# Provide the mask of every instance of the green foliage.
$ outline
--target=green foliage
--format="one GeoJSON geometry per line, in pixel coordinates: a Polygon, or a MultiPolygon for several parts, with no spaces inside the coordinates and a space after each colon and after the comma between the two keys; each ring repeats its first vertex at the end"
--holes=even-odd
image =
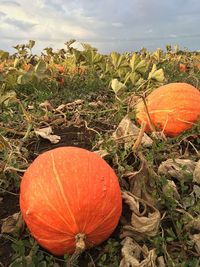
{"type": "MultiPolygon", "coordinates": [[[[19,44],[14,47],[16,52],[12,55],[0,49],[0,174],[0,194],[3,196],[9,193],[18,195],[21,177],[31,161],[39,153],[36,147],[44,142],[34,134],[34,129],[50,126],[60,130],[64,127],[69,128],[69,125],[84,126],[93,136],[91,149],[105,149],[108,153],[106,159],[116,171],[120,179],[126,174],[140,169],[139,161],[132,149],[124,149],[123,143],[116,144],[112,137],[113,132],[124,117],[128,112],[135,123],[135,116],[130,101],[131,97],[138,97],[165,83],[174,82],[189,82],[198,88],[200,79],[200,70],[196,67],[200,62],[200,53],[196,52],[181,51],[178,46],[166,45],[166,51],[159,48],[155,52],[150,52],[143,48],[140,52],[124,53],[111,52],[109,56],[101,54],[94,48],[88,44],[81,44],[83,49],[79,50],[73,47],[75,40],[70,40],[65,43],[65,48],[55,51],[47,46],[39,57],[32,52],[36,41],[30,40],[25,44],[19,44]],[[181,72],[179,68],[180,63],[187,64],[187,72],[181,72]],[[83,100],[80,105],[75,103],[76,99],[83,100]],[[61,70],[55,66],[60,65],[61,70]]],[[[192,175],[186,175],[182,181],[175,181],[181,200],[176,200],[172,187],[163,194],[163,188],[168,184],[168,178],[161,175],[156,183],[156,190],[152,193],[157,201],[156,204],[162,216],[161,224],[157,235],[148,239],[149,246],[155,248],[157,255],[162,255],[168,266],[188,267],[199,266],[199,261],[194,252],[194,245],[191,241],[186,226],[189,221],[200,213],[200,195],[199,186],[192,184],[192,175]]],[[[149,164],[157,171],[159,164],[168,158],[181,157],[189,157],[197,161],[199,150],[199,124],[192,129],[174,139],[153,139],[153,145],[149,148],[141,148],[149,164]]],[[[16,235],[2,236],[12,242],[12,262],[9,267],[28,266],[32,267],[53,266],[66,266],[71,256],[67,255],[59,259],[49,254],[41,248],[30,238],[26,231],[16,235]]],[[[121,244],[115,233],[112,237],[99,246],[84,253],[81,259],[88,262],[90,266],[119,266],[121,257],[121,244]]],[[[73,132],[69,137],[72,145],[78,145],[73,139],[73,132]]],[[[47,143],[46,150],[51,144],[47,143]]]]}

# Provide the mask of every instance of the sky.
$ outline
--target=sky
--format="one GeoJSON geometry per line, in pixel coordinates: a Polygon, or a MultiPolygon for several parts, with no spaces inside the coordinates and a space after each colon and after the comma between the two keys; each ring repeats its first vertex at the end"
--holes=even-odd
{"type": "Polygon", "coordinates": [[[37,42],[32,52],[39,53],[46,47],[52,47],[55,51],[65,47],[64,43],[72,38],[77,40],[77,46],[81,43],[88,43],[99,50],[99,52],[106,54],[116,50],[118,53],[137,51],[144,47],[151,51],[159,47],[164,49],[167,43],[173,45],[178,44],[181,49],[200,50],[200,0],[124,0],[120,1],[114,0],[0,0],[0,49],[12,52],[16,51],[12,47],[18,44],[22,44],[26,43],[31,39],[37,42]]]}

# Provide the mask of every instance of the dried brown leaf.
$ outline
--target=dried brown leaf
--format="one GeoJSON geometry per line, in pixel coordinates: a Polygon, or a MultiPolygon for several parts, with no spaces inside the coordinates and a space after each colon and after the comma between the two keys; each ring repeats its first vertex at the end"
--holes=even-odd
{"type": "Polygon", "coordinates": [[[155,251],[155,249],[150,250],[145,246],[142,247],[140,246],[134,241],[129,237],[126,237],[121,243],[123,246],[121,251],[122,253],[122,259],[119,267],[156,267],[156,263],[155,262],[157,257],[155,251]]]}
{"type": "Polygon", "coordinates": [[[190,239],[194,242],[195,246],[195,248],[200,258],[200,232],[199,234],[195,234],[190,236],[190,239]]]}
{"type": "Polygon", "coordinates": [[[158,267],[166,267],[165,261],[163,256],[159,256],[157,259],[158,265],[158,267]]]}
{"type": "Polygon", "coordinates": [[[189,175],[192,175],[194,171],[196,164],[197,163],[193,161],[188,159],[169,159],[161,163],[158,169],[158,173],[161,175],[165,175],[167,177],[174,177],[179,180],[182,180],[189,175]]]}
{"type": "Polygon", "coordinates": [[[196,230],[200,232],[200,217],[198,218],[196,218],[192,220],[186,225],[186,229],[189,230],[193,230],[191,229],[196,230]]]}
{"type": "MultiPolygon", "coordinates": [[[[128,115],[126,115],[119,124],[116,130],[113,134],[113,136],[114,140],[118,143],[124,143],[124,147],[127,148],[131,147],[133,145],[137,138],[139,134],[140,130],[131,120],[128,115]]],[[[144,132],[141,143],[144,147],[151,147],[153,142],[153,140],[145,133],[144,132]]]]}
{"type": "Polygon", "coordinates": [[[129,208],[132,213],[131,217],[131,221],[126,223],[123,227],[123,231],[121,237],[127,237],[125,236],[134,237],[136,241],[137,240],[141,240],[145,238],[145,237],[154,236],[156,235],[158,230],[161,218],[160,212],[152,205],[144,200],[137,197],[127,191],[123,191],[122,193],[122,197],[124,201],[129,207],[129,208]]]}
{"type": "Polygon", "coordinates": [[[103,149],[98,150],[95,151],[93,151],[101,157],[104,158],[108,155],[109,155],[108,151],[103,149]]]}
{"type": "Polygon", "coordinates": [[[45,101],[41,103],[40,102],[39,108],[40,106],[43,110],[47,111],[46,110],[52,111],[53,109],[52,105],[51,104],[47,99],[46,101],[45,101]]]}
{"type": "Polygon", "coordinates": [[[175,181],[169,180],[167,180],[167,182],[163,187],[163,193],[167,196],[171,195],[173,197],[178,200],[180,200],[180,198],[181,198],[176,186],[177,185],[173,182],[175,181]]]}
{"type": "Polygon", "coordinates": [[[124,174],[124,178],[128,178],[130,186],[130,192],[136,196],[145,200],[152,204],[154,204],[155,200],[152,196],[153,191],[155,191],[155,181],[159,179],[159,177],[154,171],[152,167],[147,161],[144,156],[141,152],[138,152],[138,156],[140,160],[140,163],[139,170],[134,172],[129,172],[124,174]]]}
{"type": "Polygon", "coordinates": [[[6,233],[14,233],[17,229],[22,228],[23,224],[23,220],[20,212],[19,212],[17,213],[16,213],[2,220],[1,234],[6,233]]]}
{"type": "Polygon", "coordinates": [[[200,256],[200,217],[199,217],[197,218],[196,218],[191,221],[186,225],[186,229],[189,233],[189,236],[190,238],[193,242],[196,250],[199,256],[200,256]],[[196,232],[195,233],[195,234],[192,233],[196,232]]]}
{"type": "Polygon", "coordinates": [[[196,164],[196,165],[193,175],[193,182],[195,182],[199,184],[200,184],[200,159],[196,164]]]}
{"type": "Polygon", "coordinates": [[[51,143],[55,144],[59,142],[61,139],[61,137],[57,135],[54,135],[52,134],[53,132],[51,127],[45,127],[47,128],[35,129],[35,134],[45,139],[48,139],[51,143]]]}

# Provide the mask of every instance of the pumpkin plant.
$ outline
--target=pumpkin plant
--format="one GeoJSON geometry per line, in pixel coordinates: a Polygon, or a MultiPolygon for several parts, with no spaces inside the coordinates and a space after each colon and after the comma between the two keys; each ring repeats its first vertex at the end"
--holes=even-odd
{"type": "Polygon", "coordinates": [[[73,147],[60,147],[39,155],[28,168],[22,179],[20,193],[20,206],[23,217],[32,235],[40,245],[56,255],[62,255],[66,253],[81,252],[87,248],[97,245],[109,237],[116,227],[118,223],[122,208],[122,200],[120,188],[117,177],[112,168],[97,154],[81,148],[73,147]]]}
{"type": "Polygon", "coordinates": [[[200,114],[200,91],[192,85],[185,83],[171,83],[160,87],[156,89],[147,96],[146,101],[140,101],[136,106],[136,118],[139,123],[146,122],[146,130],[147,132],[151,130],[152,126],[164,132],[165,135],[173,137],[178,135],[184,131],[191,128],[197,121],[200,114]]]}

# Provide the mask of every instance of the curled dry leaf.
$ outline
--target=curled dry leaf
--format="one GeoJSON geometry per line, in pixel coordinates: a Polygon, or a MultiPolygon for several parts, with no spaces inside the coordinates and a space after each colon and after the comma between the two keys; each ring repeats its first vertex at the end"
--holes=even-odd
{"type": "Polygon", "coordinates": [[[99,100],[97,101],[93,101],[88,103],[89,106],[92,107],[96,107],[103,106],[103,102],[99,100]]]}
{"type": "Polygon", "coordinates": [[[121,251],[122,255],[122,259],[119,267],[155,267],[157,266],[155,260],[156,262],[157,255],[156,257],[155,249],[149,250],[148,249],[145,245],[142,247],[134,241],[129,237],[127,237],[121,242],[122,246],[122,250],[121,251]]]}
{"type": "Polygon", "coordinates": [[[159,256],[157,259],[158,267],[166,267],[165,261],[163,256],[159,256]]]}
{"type": "Polygon", "coordinates": [[[108,155],[109,155],[108,151],[103,149],[98,150],[94,151],[94,152],[103,158],[104,158],[108,155]]]}
{"type": "Polygon", "coordinates": [[[200,186],[196,185],[194,185],[193,188],[193,192],[195,196],[196,199],[200,199],[200,186]]]}
{"type": "Polygon", "coordinates": [[[200,184],[200,159],[196,164],[196,165],[193,175],[193,182],[195,182],[199,184],[200,184]]]}
{"type": "Polygon", "coordinates": [[[192,220],[186,225],[186,229],[189,230],[196,230],[200,232],[200,217],[198,218],[196,218],[192,220]]]}
{"type": "Polygon", "coordinates": [[[179,199],[181,198],[179,193],[178,192],[176,185],[174,182],[175,181],[169,180],[166,181],[168,182],[164,185],[162,191],[163,189],[163,193],[167,196],[171,195],[173,197],[177,200],[181,200],[179,199]]]}
{"type": "Polygon", "coordinates": [[[124,201],[129,207],[129,208],[132,213],[130,222],[124,222],[123,231],[121,237],[128,237],[126,236],[133,237],[136,241],[144,240],[145,237],[155,236],[157,233],[159,226],[161,218],[160,212],[152,205],[145,201],[135,196],[129,192],[127,191],[123,191],[122,193],[122,197],[124,201]]]}
{"type": "Polygon", "coordinates": [[[174,177],[179,180],[182,180],[188,176],[193,174],[196,164],[197,163],[193,161],[188,159],[169,159],[161,163],[158,169],[158,174],[163,175],[164,175],[167,177],[174,177]]]}
{"type": "Polygon", "coordinates": [[[66,105],[64,104],[59,105],[55,110],[58,111],[63,111],[61,110],[65,109],[66,105]]]}
{"type": "Polygon", "coordinates": [[[186,226],[186,230],[189,231],[190,235],[189,233],[190,238],[193,242],[195,246],[195,248],[199,256],[200,256],[200,217],[199,217],[197,218],[196,218],[189,222],[186,226]],[[192,233],[195,232],[195,234],[192,233]]]}
{"type": "Polygon", "coordinates": [[[13,233],[18,229],[19,229],[23,227],[23,220],[20,212],[19,212],[17,213],[16,213],[2,220],[1,234],[5,233],[10,234],[8,233],[13,233]]]}
{"type": "MultiPolygon", "coordinates": [[[[128,115],[126,115],[119,124],[116,130],[113,134],[113,136],[114,140],[118,143],[124,143],[125,148],[128,148],[132,146],[136,140],[139,134],[140,130],[131,120],[128,115]]],[[[153,142],[153,140],[145,133],[144,132],[141,143],[144,147],[151,147],[153,142]]]]}
{"type": "Polygon", "coordinates": [[[36,129],[35,132],[36,135],[41,137],[45,139],[48,139],[51,143],[55,144],[59,142],[61,139],[61,137],[57,135],[54,135],[52,134],[53,132],[51,127],[45,127],[47,128],[36,129]]]}
{"type": "Polygon", "coordinates": [[[129,180],[130,188],[130,192],[136,196],[145,200],[152,204],[154,204],[155,200],[152,196],[153,191],[155,191],[155,181],[159,179],[159,177],[154,171],[150,164],[147,161],[144,156],[141,152],[138,152],[138,155],[140,162],[139,170],[134,172],[128,172],[123,175],[123,177],[128,179],[129,180]]]}
{"type": "Polygon", "coordinates": [[[76,106],[82,105],[84,102],[84,100],[80,99],[78,99],[74,101],[66,104],[66,105],[67,108],[72,107],[70,108],[74,107],[73,108],[76,106]]]}
{"type": "Polygon", "coordinates": [[[194,242],[195,246],[195,248],[200,258],[200,232],[199,234],[195,234],[191,236],[191,240],[194,242]]]}
{"type": "Polygon", "coordinates": [[[46,110],[52,111],[53,109],[52,105],[51,104],[47,99],[46,101],[45,101],[41,103],[40,102],[39,108],[40,106],[43,110],[47,111],[46,110]]]}

